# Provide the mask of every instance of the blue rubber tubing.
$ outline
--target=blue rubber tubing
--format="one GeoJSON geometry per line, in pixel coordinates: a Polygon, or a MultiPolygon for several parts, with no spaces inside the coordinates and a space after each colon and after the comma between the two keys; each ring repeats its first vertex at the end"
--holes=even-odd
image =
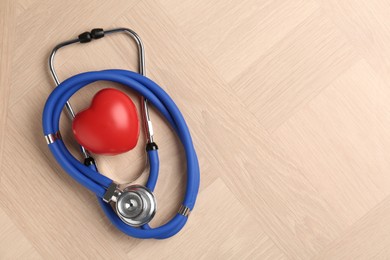
{"type": "MultiPolygon", "coordinates": [[[[137,92],[148,100],[166,119],[178,136],[184,148],[186,160],[186,168],[187,175],[186,190],[182,205],[192,210],[195,204],[200,182],[200,176],[198,160],[193,144],[189,129],[180,111],[174,102],[164,90],[151,80],[137,73],[125,70],[102,70],[82,73],[69,78],[57,86],[47,99],[43,112],[42,122],[44,135],[53,134],[59,131],[59,124],[61,113],[67,100],[76,92],[80,89],[96,81],[109,81],[119,83],[137,92]]],[[[160,239],[171,237],[181,230],[187,221],[187,217],[178,213],[169,221],[160,227],[152,228],[148,225],[144,225],[140,228],[132,227],[126,224],[120,219],[112,208],[110,204],[104,202],[102,198],[108,188],[113,181],[109,178],[96,171],[94,166],[86,166],[74,157],[66,147],[62,140],[57,140],[49,145],[50,150],[57,161],[61,166],[71,177],[94,193],[95,193],[104,212],[114,226],[126,234],[133,237],[145,239],[151,238],[160,239]]],[[[157,150],[151,150],[147,152],[150,169],[149,175],[146,187],[153,191],[157,183],[159,168],[159,160],[157,150]]]]}

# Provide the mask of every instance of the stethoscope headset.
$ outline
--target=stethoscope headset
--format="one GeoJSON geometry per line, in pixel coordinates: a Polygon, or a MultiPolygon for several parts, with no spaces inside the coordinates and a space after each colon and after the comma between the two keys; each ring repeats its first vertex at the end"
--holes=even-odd
{"type": "Polygon", "coordinates": [[[173,236],[183,228],[195,203],[199,187],[200,178],[198,160],[187,125],[180,111],[168,94],[154,82],[145,76],[145,56],[144,47],[140,37],[132,30],[125,28],[117,28],[109,30],[97,29],[80,34],[78,38],[63,42],[54,47],[49,58],[49,68],[55,83],[56,87],[47,99],[43,113],[43,129],[44,135],[51,152],[57,161],[66,172],[78,182],[91,191],[95,193],[104,212],[111,222],[120,230],[130,236],[138,238],[150,238],[163,239],[173,236]],[[62,140],[59,128],[60,114],[65,107],[71,119],[75,118],[75,113],[69,101],[70,97],[82,88],[96,81],[109,81],[121,84],[135,91],[141,96],[143,105],[142,109],[144,125],[146,136],[146,149],[149,165],[149,176],[145,185],[135,184],[126,184],[125,188],[99,172],[95,161],[88,150],[80,144],[80,148],[84,158],[83,163],[76,159],[69,151],[62,140]],[[153,192],[157,183],[159,168],[158,147],[153,138],[153,130],[148,107],[150,102],[169,123],[180,139],[185,151],[187,176],[185,196],[177,213],[170,221],[163,225],[152,229],[148,224],[154,216],[157,208],[156,200],[153,192]],[[63,47],[78,43],[86,43],[115,33],[127,33],[137,44],[139,60],[139,73],[117,69],[87,72],[72,76],[61,83],[54,68],[54,58],[57,51],[63,47]]]}

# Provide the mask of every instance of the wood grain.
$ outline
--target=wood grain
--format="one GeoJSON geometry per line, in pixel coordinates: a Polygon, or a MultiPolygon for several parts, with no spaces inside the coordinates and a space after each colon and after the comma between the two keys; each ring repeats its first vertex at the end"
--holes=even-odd
{"type": "MultiPolygon", "coordinates": [[[[0,155],[0,259],[113,259],[390,259],[389,223],[390,207],[390,40],[390,4],[383,0],[359,1],[355,0],[337,1],[310,0],[306,1],[261,0],[197,1],[184,0],[150,1],[92,1],[2,0],[0,7],[0,155]],[[53,88],[47,65],[47,58],[54,45],[95,27],[111,28],[119,26],[133,28],[145,41],[147,74],[170,94],[182,111],[191,130],[201,166],[201,184],[198,202],[182,232],[168,240],[138,240],[122,234],[111,225],[99,207],[94,196],[66,174],[52,157],[42,136],[41,115],[45,100],[53,88]]],[[[122,34],[84,45],[76,45],[60,51],[55,62],[61,80],[83,71],[117,68],[137,70],[136,47],[122,34]]],[[[161,174],[156,190],[159,210],[151,226],[161,225],[177,212],[185,187],[183,148],[159,114],[152,108],[152,113],[161,160],[161,174]]],[[[142,140],[134,151],[114,157],[96,156],[103,174],[120,182],[134,181],[144,183],[146,175],[139,177],[146,163],[142,140]]],[[[97,82],[77,93],[71,100],[77,111],[89,105],[91,96],[100,89],[113,86],[124,90],[137,102],[138,96],[120,86],[106,82],[97,82]]],[[[77,151],[68,120],[64,117],[61,122],[61,130],[68,146],[76,156],[77,151]]]]}

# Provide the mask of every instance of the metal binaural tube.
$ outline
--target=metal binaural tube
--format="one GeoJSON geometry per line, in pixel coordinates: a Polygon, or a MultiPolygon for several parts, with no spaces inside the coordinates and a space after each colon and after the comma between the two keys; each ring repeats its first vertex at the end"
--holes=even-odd
{"type": "MultiPolygon", "coordinates": [[[[145,52],[143,43],[141,39],[137,33],[130,29],[126,28],[114,28],[116,29],[107,30],[106,29],[105,34],[110,34],[120,32],[124,32],[126,33],[133,38],[137,45],[139,61],[138,64],[138,70],[140,75],[146,76],[145,61],[145,52]]],[[[142,95],[141,97],[141,101],[142,105],[141,108],[143,117],[143,121],[145,132],[147,139],[148,144],[153,142],[153,134],[154,136],[153,130],[152,123],[150,118],[148,102],[142,95]]]]}

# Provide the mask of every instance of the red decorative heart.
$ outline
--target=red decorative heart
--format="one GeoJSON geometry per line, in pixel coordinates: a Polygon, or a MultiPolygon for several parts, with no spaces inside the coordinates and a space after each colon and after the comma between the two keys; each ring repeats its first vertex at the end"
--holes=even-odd
{"type": "Polygon", "coordinates": [[[133,102],[127,95],[120,91],[112,88],[107,88],[96,93],[92,100],[90,107],[78,113],[74,119],[72,126],[73,132],[78,143],[90,151],[97,154],[114,155],[126,152],[134,148],[137,143],[140,129],[136,108],[133,102]]]}

